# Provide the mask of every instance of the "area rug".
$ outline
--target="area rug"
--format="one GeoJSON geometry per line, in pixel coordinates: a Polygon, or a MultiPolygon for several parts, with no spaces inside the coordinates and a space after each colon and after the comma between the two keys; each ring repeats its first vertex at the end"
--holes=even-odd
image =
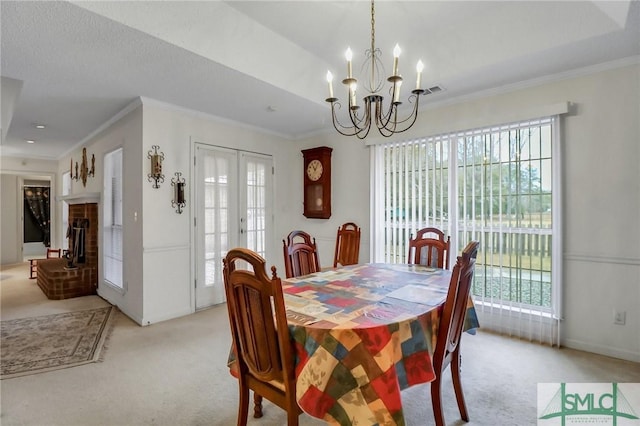
{"type": "Polygon", "coordinates": [[[106,342],[112,330],[117,309],[114,305],[102,308],[5,321],[1,322],[0,379],[4,379],[62,369],[99,361],[106,342]]]}

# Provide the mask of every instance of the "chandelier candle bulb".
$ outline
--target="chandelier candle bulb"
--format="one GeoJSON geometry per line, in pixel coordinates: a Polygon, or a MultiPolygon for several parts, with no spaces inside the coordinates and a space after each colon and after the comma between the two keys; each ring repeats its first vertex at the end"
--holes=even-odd
{"type": "Polygon", "coordinates": [[[396,44],[393,51],[394,58],[393,67],[393,76],[397,76],[398,74],[398,61],[401,51],[401,50],[398,44],[396,44]]]}
{"type": "Polygon", "coordinates": [[[332,73],[329,71],[328,70],[326,77],[328,83],[329,89],[329,98],[333,98],[334,96],[332,83],[333,77],[332,73]]]}
{"type": "Polygon", "coordinates": [[[399,102],[399,98],[400,90],[402,84],[402,80],[400,80],[396,82],[394,86],[395,90],[394,91],[393,102],[395,103],[399,102]]]}
{"type": "Polygon", "coordinates": [[[356,106],[357,101],[356,98],[356,90],[357,86],[356,83],[352,83],[349,87],[350,94],[351,100],[351,104],[352,106],[356,106]]]}
{"type": "Polygon", "coordinates": [[[349,47],[346,52],[345,55],[347,62],[347,78],[352,78],[352,58],[353,54],[350,48],[351,47],[349,47]]]}
{"type": "Polygon", "coordinates": [[[421,75],[424,68],[424,66],[421,60],[419,60],[416,66],[417,76],[416,86],[416,90],[418,90],[420,89],[421,81],[421,75]]]}

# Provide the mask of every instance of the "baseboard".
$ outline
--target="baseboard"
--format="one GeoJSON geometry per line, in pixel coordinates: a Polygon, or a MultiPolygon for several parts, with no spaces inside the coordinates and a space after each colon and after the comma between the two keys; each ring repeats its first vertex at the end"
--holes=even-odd
{"type": "Polygon", "coordinates": [[[634,362],[640,363],[640,353],[608,346],[600,345],[572,339],[563,339],[561,344],[565,347],[598,354],[634,362]]]}
{"type": "Polygon", "coordinates": [[[186,308],[181,310],[169,313],[163,313],[162,315],[152,316],[145,316],[139,324],[145,326],[164,321],[173,319],[192,314],[195,312],[190,308],[186,308]]]}

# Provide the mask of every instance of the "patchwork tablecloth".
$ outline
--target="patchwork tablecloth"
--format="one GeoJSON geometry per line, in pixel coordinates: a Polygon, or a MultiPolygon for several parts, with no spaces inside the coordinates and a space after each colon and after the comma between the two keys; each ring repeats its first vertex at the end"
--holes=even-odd
{"type": "MultiPolygon", "coordinates": [[[[449,284],[451,271],[412,265],[392,264],[367,264],[350,266],[320,272],[302,277],[282,280],[290,331],[295,343],[296,357],[297,399],[300,406],[309,415],[323,419],[331,424],[349,425],[405,425],[400,391],[415,384],[429,382],[435,379],[431,358],[436,341],[439,320],[449,284]]],[[[472,331],[479,326],[473,303],[470,298],[465,323],[465,330],[472,331]]]]}

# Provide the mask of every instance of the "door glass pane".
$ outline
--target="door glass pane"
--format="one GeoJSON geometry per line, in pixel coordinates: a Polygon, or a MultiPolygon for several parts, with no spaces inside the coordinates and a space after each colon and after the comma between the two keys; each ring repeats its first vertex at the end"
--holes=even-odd
{"type": "Polygon", "coordinates": [[[268,177],[267,173],[271,171],[271,159],[260,156],[254,156],[247,153],[242,156],[244,163],[244,167],[246,171],[246,222],[244,227],[244,231],[246,236],[246,247],[266,258],[266,223],[265,218],[267,210],[266,203],[268,187],[268,177]]]}
{"type": "Polygon", "coordinates": [[[204,157],[203,165],[204,171],[204,188],[205,198],[204,213],[205,219],[204,223],[205,251],[205,286],[219,285],[222,281],[222,264],[221,260],[226,254],[228,250],[228,205],[229,160],[226,156],[213,154],[204,157]]]}

